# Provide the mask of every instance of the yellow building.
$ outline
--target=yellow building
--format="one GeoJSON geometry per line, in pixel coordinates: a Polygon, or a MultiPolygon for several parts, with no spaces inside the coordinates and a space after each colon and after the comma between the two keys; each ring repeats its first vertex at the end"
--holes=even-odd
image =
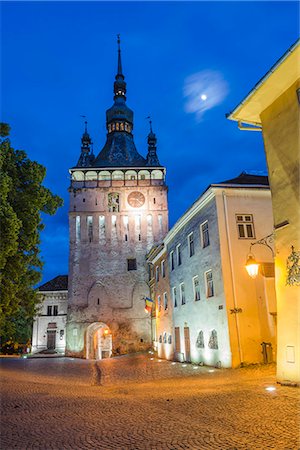
{"type": "Polygon", "coordinates": [[[275,274],[277,305],[277,330],[278,334],[277,351],[277,381],[284,384],[300,384],[300,243],[300,191],[299,174],[300,170],[299,121],[300,87],[300,40],[298,40],[256,85],[248,95],[227,117],[231,120],[237,121],[241,130],[261,130],[263,135],[271,189],[274,220],[275,238],[275,274]]]}

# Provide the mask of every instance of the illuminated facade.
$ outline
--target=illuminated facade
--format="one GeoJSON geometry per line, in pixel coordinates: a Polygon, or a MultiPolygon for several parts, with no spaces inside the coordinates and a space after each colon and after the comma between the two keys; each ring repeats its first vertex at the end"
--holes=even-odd
{"type": "Polygon", "coordinates": [[[70,239],[69,270],[69,298],[67,332],[67,354],[75,356],[100,359],[108,356],[142,350],[149,347],[151,338],[151,326],[149,314],[145,313],[143,296],[149,296],[148,277],[145,255],[156,242],[160,242],[168,230],[167,187],[165,183],[165,169],[159,162],[156,151],[156,137],[152,130],[151,121],[148,139],[148,152],[145,158],[138,153],[133,140],[133,112],[126,104],[126,84],[122,70],[120,46],[118,52],[118,69],[114,84],[114,105],[106,111],[106,123],[107,133],[105,146],[96,157],[91,150],[91,140],[86,127],[82,140],[81,152],[77,165],[70,170],[71,177],[69,221],[70,239]]]}
{"type": "Polygon", "coordinates": [[[41,302],[38,313],[34,320],[32,338],[32,353],[37,353],[43,351],[64,354],[66,345],[66,323],[67,315],[68,293],[68,275],[60,275],[45,283],[39,287],[39,295],[41,302]]]}
{"type": "MultiPolygon", "coordinates": [[[[163,308],[163,291],[167,291],[166,287],[161,285],[161,260],[168,260],[169,306],[171,314],[166,321],[165,314],[157,315],[156,320],[158,350],[160,336],[172,327],[172,351],[176,360],[225,367],[237,367],[244,364],[267,362],[274,360],[276,353],[276,306],[274,286],[274,270],[272,256],[263,247],[256,250],[261,264],[260,274],[254,283],[249,277],[244,266],[251,242],[272,232],[273,222],[270,191],[267,177],[242,173],[239,177],[222,183],[211,185],[204,193],[176,223],[166,236],[161,250],[157,253],[153,252],[148,255],[148,262],[152,262],[153,266],[152,280],[157,284],[152,288],[156,303],[156,311],[163,308]]],[[[167,358],[161,349],[159,356],[167,358]]]]}
{"type": "Polygon", "coordinates": [[[299,179],[300,169],[299,115],[300,93],[300,45],[298,41],[290,48],[227,118],[237,121],[240,129],[253,130],[254,127],[262,131],[268,167],[274,218],[275,240],[275,276],[278,318],[277,367],[277,380],[283,384],[295,383],[300,384],[300,258],[300,183],[299,179]]]}

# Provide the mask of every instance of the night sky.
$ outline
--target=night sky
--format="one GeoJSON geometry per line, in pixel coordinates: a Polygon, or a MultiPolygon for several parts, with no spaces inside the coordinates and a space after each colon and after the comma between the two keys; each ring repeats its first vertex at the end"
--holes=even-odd
{"type": "Polygon", "coordinates": [[[46,227],[42,235],[42,256],[45,263],[43,281],[68,272],[68,204],[69,168],[76,164],[80,153],[80,140],[83,129],[82,114],[88,117],[88,128],[94,143],[94,151],[97,155],[105,143],[105,111],[113,104],[113,83],[117,65],[116,34],[121,33],[123,71],[127,85],[127,104],[134,112],[134,139],[138,150],[144,157],[147,151],[148,115],[153,117],[153,127],[158,139],[158,153],[161,163],[167,167],[167,182],[169,186],[170,227],[176,221],[209,184],[235,177],[244,170],[265,173],[266,165],[261,133],[239,132],[236,123],[226,120],[225,114],[233,110],[258,81],[296,40],[299,33],[299,7],[297,2],[255,2],[6,2],[2,3],[2,120],[10,124],[12,145],[27,152],[28,156],[46,166],[47,174],[45,185],[64,199],[65,203],[55,216],[43,217],[46,227]]]}

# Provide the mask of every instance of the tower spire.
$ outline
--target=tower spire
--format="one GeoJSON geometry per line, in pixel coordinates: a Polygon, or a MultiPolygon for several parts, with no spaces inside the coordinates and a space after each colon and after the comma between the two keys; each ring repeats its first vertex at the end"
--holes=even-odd
{"type": "Polygon", "coordinates": [[[150,115],[146,118],[149,119],[150,132],[149,132],[147,140],[148,142],[148,152],[146,160],[147,160],[147,165],[150,166],[160,166],[156,151],[157,139],[155,133],[153,133],[152,126],[152,120],[150,115]]]}
{"type": "Polygon", "coordinates": [[[120,42],[120,34],[117,35],[118,54],[118,58],[117,73],[115,77],[114,88],[114,99],[115,101],[119,99],[126,101],[126,83],[124,80],[125,78],[122,71],[121,53],[120,42]]]}
{"type": "MultiPolygon", "coordinates": [[[[87,127],[88,122],[85,119],[84,124],[84,132],[81,139],[81,153],[78,161],[77,166],[85,167],[91,165],[92,162],[94,158],[93,152],[92,149],[91,151],[92,141],[88,132],[87,127]]],[[[85,116],[80,116],[85,118],[87,117],[85,116]]]]}
{"type": "Polygon", "coordinates": [[[117,75],[119,75],[123,76],[122,69],[121,54],[120,41],[121,43],[120,38],[120,34],[117,35],[118,52],[118,68],[117,75]]]}

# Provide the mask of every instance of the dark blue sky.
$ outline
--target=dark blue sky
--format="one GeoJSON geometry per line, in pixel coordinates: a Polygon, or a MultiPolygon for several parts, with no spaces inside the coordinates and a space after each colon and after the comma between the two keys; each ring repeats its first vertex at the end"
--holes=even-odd
{"type": "Polygon", "coordinates": [[[116,34],[121,33],[123,68],[127,83],[127,103],[134,111],[134,133],[136,146],[142,155],[146,155],[148,126],[145,117],[151,114],[153,118],[153,127],[158,139],[158,151],[160,160],[167,168],[169,195],[170,225],[174,223],[209,184],[234,177],[244,170],[265,171],[266,166],[261,133],[239,132],[236,124],[225,119],[225,114],[234,108],[296,39],[299,33],[299,8],[297,2],[255,2],[6,2],[2,3],[2,120],[9,123],[12,128],[11,140],[14,147],[26,150],[29,156],[47,167],[46,186],[65,199],[65,204],[54,217],[45,217],[46,228],[42,235],[42,254],[44,262],[44,281],[54,276],[68,272],[68,168],[76,164],[80,151],[80,139],[83,129],[81,115],[87,115],[96,155],[105,143],[105,110],[112,105],[112,91],[117,62],[116,34]],[[196,103],[196,108],[208,108],[203,114],[189,112],[183,90],[191,76],[198,91],[208,96],[205,101],[196,103]]]}

